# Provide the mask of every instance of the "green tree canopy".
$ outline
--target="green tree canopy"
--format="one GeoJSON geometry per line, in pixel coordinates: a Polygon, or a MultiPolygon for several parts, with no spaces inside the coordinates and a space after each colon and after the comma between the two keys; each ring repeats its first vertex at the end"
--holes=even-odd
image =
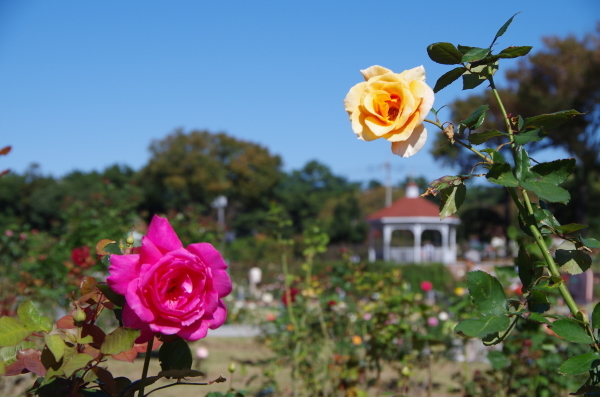
{"type": "Polygon", "coordinates": [[[145,200],[144,207],[151,213],[163,213],[170,209],[182,211],[189,206],[199,206],[208,211],[213,200],[220,195],[225,195],[228,199],[228,218],[234,219],[236,214],[268,208],[268,204],[273,198],[273,190],[280,178],[281,157],[269,153],[268,149],[257,144],[236,139],[224,133],[213,133],[195,130],[188,133],[178,130],[161,140],[155,141],[150,146],[151,157],[149,162],[140,172],[140,180],[145,192],[145,200]]]}

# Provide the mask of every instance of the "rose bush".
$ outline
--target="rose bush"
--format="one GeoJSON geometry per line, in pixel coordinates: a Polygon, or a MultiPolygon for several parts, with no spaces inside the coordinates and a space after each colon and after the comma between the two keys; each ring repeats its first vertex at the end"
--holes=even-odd
{"type": "Polygon", "coordinates": [[[396,74],[389,69],[376,65],[361,71],[366,81],[358,84],[351,88],[344,101],[345,108],[349,115],[352,123],[352,128],[360,140],[370,141],[381,138],[392,142],[392,152],[403,157],[410,157],[419,151],[425,144],[427,137],[427,132],[423,124],[425,117],[432,107],[434,100],[434,92],[425,82],[425,69],[421,66],[396,74]]]}
{"type": "Polygon", "coordinates": [[[148,341],[154,334],[177,335],[186,340],[197,340],[206,336],[208,329],[215,329],[224,323],[226,316],[226,308],[221,299],[231,292],[232,286],[229,276],[226,271],[227,265],[217,250],[210,243],[197,243],[184,247],[167,219],[154,216],[150,224],[147,235],[143,237],[139,254],[121,255],[111,255],[108,282],[109,286],[116,292],[125,296],[126,300],[122,316],[123,324],[127,327],[141,329],[141,335],[135,342],[140,343],[148,341]]]}

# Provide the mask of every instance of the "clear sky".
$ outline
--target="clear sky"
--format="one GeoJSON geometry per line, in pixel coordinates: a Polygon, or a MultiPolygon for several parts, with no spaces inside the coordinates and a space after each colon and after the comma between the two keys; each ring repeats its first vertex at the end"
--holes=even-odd
{"type": "MultiPolygon", "coordinates": [[[[429,146],[407,160],[391,154],[388,141],[362,142],[355,138],[342,103],[349,88],[362,80],[359,70],[378,63],[397,72],[424,64],[431,87],[449,67],[434,64],[426,55],[426,46],[440,40],[472,46],[487,46],[500,26],[515,13],[521,11],[505,35],[499,39],[499,49],[512,45],[540,46],[542,35],[582,34],[592,31],[600,17],[600,0],[419,1],[389,0],[385,2],[342,0],[168,1],[0,0],[0,146],[13,145],[13,152],[0,158],[0,170],[10,168],[21,174],[33,162],[40,163],[42,173],[59,177],[75,169],[84,171],[99,170],[118,162],[139,169],[149,160],[148,147],[152,140],[161,139],[176,128],[225,132],[240,139],[259,143],[283,158],[285,170],[297,169],[313,158],[330,166],[334,173],[356,180],[384,179],[383,162],[392,162],[395,182],[411,172],[431,179],[451,173],[433,162],[429,146]]],[[[437,94],[435,108],[447,104],[462,94],[459,82],[437,94]]]]}

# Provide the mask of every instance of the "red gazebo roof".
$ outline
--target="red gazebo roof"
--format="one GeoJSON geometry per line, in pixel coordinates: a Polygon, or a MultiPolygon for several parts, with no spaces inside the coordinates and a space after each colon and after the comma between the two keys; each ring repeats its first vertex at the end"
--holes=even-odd
{"type": "Polygon", "coordinates": [[[421,216],[428,217],[439,217],[439,211],[438,206],[428,200],[421,197],[413,197],[415,198],[404,197],[392,203],[392,205],[384,208],[368,216],[368,220],[375,220],[387,217],[417,217],[421,216]]]}

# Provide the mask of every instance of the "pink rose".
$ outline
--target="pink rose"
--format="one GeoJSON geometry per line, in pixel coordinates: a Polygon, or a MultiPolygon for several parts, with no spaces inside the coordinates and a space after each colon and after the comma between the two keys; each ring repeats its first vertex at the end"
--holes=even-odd
{"type": "Polygon", "coordinates": [[[226,308],[221,299],[231,292],[232,286],[229,276],[226,271],[227,266],[220,254],[211,244],[203,243],[191,244],[185,249],[168,221],[155,215],[150,223],[147,234],[143,238],[139,254],[121,255],[111,255],[110,260],[108,283],[113,290],[127,298],[122,314],[123,326],[140,329],[142,332],[136,343],[146,342],[156,333],[171,335],[175,334],[186,340],[197,340],[205,337],[209,328],[216,329],[224,323],[226,318],[226,308]]]}
{"type": "Polygon", "coordinates": [[[433,286],[431,282],[429,281],[423,281],[422,283],[421,281],[420,287],[424,292],[428,292],[432,290],[433,288],[433,286]]]}

